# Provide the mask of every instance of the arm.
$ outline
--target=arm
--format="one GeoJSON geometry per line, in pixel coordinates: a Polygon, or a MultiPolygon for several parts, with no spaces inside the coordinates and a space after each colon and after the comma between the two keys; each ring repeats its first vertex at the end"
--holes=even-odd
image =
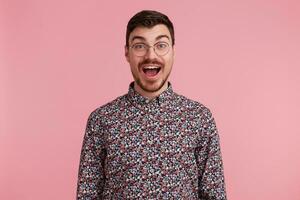
{"type": "Polygon", "coordinates": [[[88,200],[101,199],[103,191],[105,179],[104,170],[105,151],[103,148],[104,144],[102,127],[100,126],[99,117],[96,112],[92,112],[88,119],[84,138],[82,147],[79,167],[77,189],[77,200],[88,200]]]}
{"type": "Polygon", "coordinates": [[[215,122],[209,110],[208,109],[204,111],[204,116],[202,120],[201,119],[202,126],[200,129],[200,143],[196,151],[196,157],[198,166],[199,178],[198,176],[199,182],[199,198],[203,200],[226,200],[226,194],[224,177],[223,166],[220,147],[219,138],[218,132],[216,127],[215,122]]]}

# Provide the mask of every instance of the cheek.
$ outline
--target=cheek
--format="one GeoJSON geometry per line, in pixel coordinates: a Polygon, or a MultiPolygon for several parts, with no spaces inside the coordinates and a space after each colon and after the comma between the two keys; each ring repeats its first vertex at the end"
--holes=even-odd
{"type": "Polygon", "coordinates": [[[136,57],[132,57],[130,58],[131,62],[130,62],[132,66],[133,67],[138,67],[138,65],[141,61],[141,59],[136,57]]]}
{"type": "Polygon", "coordinates": [[[139,60],[132,58],[130,60],[130,66],[132,70],[137,71],[138,71],[139,60]]]}
{"type": "Polygon", "coordinates": [[[168,65],[168,67],[171,67],[173,63],[173,56],[171,55],[164,61],[166,61],[166,65],[168,65]]]}

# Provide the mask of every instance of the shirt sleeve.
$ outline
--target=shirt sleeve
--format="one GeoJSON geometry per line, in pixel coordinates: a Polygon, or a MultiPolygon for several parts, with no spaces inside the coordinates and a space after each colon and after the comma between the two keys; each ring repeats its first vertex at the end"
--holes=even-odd
{"type": "Polygon", "coordinates": [[[219,137],[215,122],[213,117],[208,109],[204,112],[204,116],[201,120],[202,127],[200,129],[200,143],[196,151],[196,156],[198,168],[198,172],[199,176],[198,178],[199,182],[199,198],[202,200],[225,200],[227,199],[226,195],[224,175],[223,165],[220,147],[219,137]]]}
{"type": "Polygon", "coordinates": [[[85,133],[82,146],[80,160],[78,176],[77,189],[77,200],[88,200],[101,199],[103,191],[105,180],[104,166],[105,158],[106,154],[104,149],[103,128],[100,124],[99,117],[94,110],[90,115],[87,122],[85,133]]]}

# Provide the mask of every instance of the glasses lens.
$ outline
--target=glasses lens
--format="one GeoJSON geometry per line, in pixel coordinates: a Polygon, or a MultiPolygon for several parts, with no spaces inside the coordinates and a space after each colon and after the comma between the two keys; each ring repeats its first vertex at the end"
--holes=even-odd
{"type": "Polygon", "coordinates": [[[165,42],[160,42],[158,43],[154,46],[155,50],[155,51],[158,55],[162,56],[168,53],[169,49],[169,44],[165,42]]]}
{"type": "Polygon", "coordinates": [[[132,45],[132,49],[134,54],[137,56],[144,56],[146,54],[147,50],[147,46],[144,44],[139,43],[132,45]]]}

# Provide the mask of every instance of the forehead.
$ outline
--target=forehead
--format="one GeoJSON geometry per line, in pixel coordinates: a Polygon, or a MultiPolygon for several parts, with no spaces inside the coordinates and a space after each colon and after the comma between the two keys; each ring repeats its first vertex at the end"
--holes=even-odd
{"type": "Polygon", "coordinates": [[[141,38],[140,37],[145,39],[145,41],[150,42],[155,42],[158,37],[164,35],[168,36],[168,39],[167,37],[163,37],[163,38],[171,40],[171,36],[169,31],[166,25],[162,24],[158,24],[150,28],[146,27],[142,27],[140,26],[135,28],[130,34],[129,39],[129,43],[133,42],[132,41],[132,39],[139,38],[141,38]]]}

